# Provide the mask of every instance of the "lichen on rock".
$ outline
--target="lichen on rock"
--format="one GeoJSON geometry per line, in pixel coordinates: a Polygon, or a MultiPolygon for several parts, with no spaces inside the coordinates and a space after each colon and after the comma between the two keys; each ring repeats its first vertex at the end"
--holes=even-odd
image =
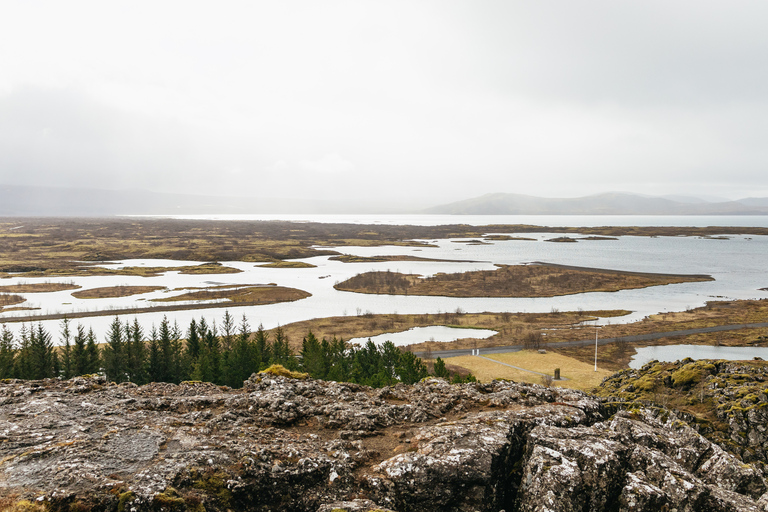
{"type": "MultiPolygon", "coordinates": [[[[114,385],[97,376],[68,380],[0,382],[0,497],[8,510],[26,503],[49,511],[102,510],[141,512],[163,510],[210,511],[425,511],[664,510],[763,510],[768,498],[763,472],[700,435],[684,417],[666,409],[639,404],[627,411],[579,391],[500,381],[452,385],[441,379],[377,389],[351,384],[302,379],[270,373],[254,374],[239,390],[202,383],[131,385],[114,385]]],[[[740,398],[753,404],[749,394],[740,398]]]]}

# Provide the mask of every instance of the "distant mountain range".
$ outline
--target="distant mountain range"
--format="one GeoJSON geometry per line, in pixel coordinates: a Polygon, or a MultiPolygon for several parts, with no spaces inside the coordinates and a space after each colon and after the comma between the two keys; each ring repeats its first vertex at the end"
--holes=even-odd
{"type": "Polygon", "coordinates": [[[655,197],[624,193],[608,193],[576,198],[546,198],[517,194],[495,193],[416,211],[411,204],[382,200],[378,202],[332,198],[325,200],[314,200],[283,198],[228,197],[159,193],[141,190],[114,190],[0,185],[0,216],[91,216],[136,215],[279,214],[419,214],[492,215],[518,214],[525,215],[768,215],[768,198],[748,198],[732,201],[723,199],[682,196],[655,197]]]}
{"type": "Polygon", "coordinates": [[[477,215],[768,215],[768,198],[748,198],[737,200],[708,201],[703,199],[687,197],[676,198],[647,196],[624,193],[607,193],[575,198],[544,198],[519,194],[493,193],[474,198],[446,204],[425,209],[422,213],[433,214],[477,215]]]}
{"type": "Polygon", "coordinates": [[[313,200],[272,197],[267,198],[249,197],[229,197],[159,193],[142,190],[112,190],[56,187],[0,185],[0,216],[81,216],[88,217],[122,215],[194,215],[217,214],[322,214],[401,213],[407,208],[407,204],[346,200],[313,200]]]}

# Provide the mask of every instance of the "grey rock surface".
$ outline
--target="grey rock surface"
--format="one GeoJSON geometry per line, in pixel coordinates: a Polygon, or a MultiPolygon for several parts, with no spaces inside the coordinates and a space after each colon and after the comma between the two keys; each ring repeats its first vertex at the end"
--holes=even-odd
{"type": "Polygon", "coordinates": [[[674,510],[683,511],[768,510],[768,491],[761,468],[747,464],[704,438],[671,412],[646,407],[609,416],[599,399],[577,391],[509,382],[451,385],[437,378],[414,385],[372,389],[353,384],[294,379],[261,374],[252,376],[240,391],[204,383],[132,385],[113,385],[99,377],[38,381],[5,381],[0,384],[0,498],[6,503],[25,499],[51,510],[176,511],[331,511],[335,510],[450,511],[601,511],[674,510]]]}

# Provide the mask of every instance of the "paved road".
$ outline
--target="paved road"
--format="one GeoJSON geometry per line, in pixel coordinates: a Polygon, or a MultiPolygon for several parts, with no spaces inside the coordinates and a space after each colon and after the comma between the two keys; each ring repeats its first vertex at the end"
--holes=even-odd
{"type": "MultiPolygon", "coordinates": [[[[748,328],[768,328],[768,322],[764,323],[758,323],[727,325],[693,329],[645,334],[610,338],[598,339],[598,345],[602,345],[617,342],[624,342],[629,343],[653,340],[668,337],[684,336],[696,334],[737,330],[748,328]]],[[[540,348],[553,347],[561,347],[595,345],[595,338],[560,342],[542,343],[540,348]]],[[[523,349],[522,344],[512,346],[502,346],[481,348],[478,355],[484,355],[519,351],[523,349]]],[[[444,358],[467,355],[472,355],[472,351],[477,349],[457,349],[453,350],[431,351],[431,358],[439,357],[444,358]]],[[[424,352],[416,352],[416,355],[423,357],[424,352]]]]}

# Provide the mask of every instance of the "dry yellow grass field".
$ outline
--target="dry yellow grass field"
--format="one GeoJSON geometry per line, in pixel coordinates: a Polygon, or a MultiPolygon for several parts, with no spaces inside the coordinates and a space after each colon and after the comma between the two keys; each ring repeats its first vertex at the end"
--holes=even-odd
{"type": "Polygon", "coordinates": [[[519,382],[542,383],[542,376],[518,370],[493,361],[497,361],[533,371],[553,375],[555,368],[560,368],[561,376],[569,380],[553,381],[553,385],[582,390],[588,390],[598,386],[605,376],[612,375],[612,371],[598,368],[598,372],[594,372],[594,365],[585,363],[573,358],[551,352],[543,354],[533,351],[521,351],[499,354],[488,355],[487,358],[474,356],[460,356],[446,359],[446,363],[458,365],[468,369],[481,381],[487,382],[495,378],[503,378],[519,382]]]}

